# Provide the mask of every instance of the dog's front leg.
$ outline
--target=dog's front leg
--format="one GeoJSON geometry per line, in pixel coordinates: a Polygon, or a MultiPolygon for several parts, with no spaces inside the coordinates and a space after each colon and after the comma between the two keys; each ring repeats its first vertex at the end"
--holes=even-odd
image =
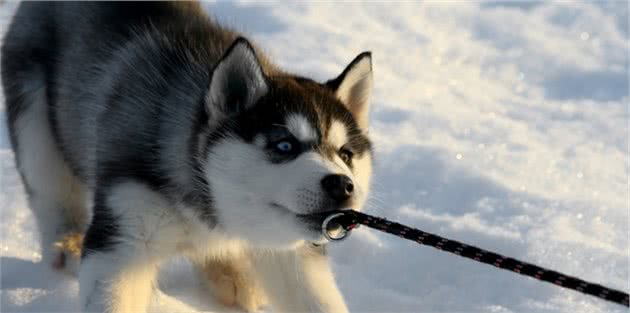
{"type": "Polygon", "coordinates": [[[284,251],[268,251],[254,253],[254,266],[272,306],[276,312],[318,312],[341,313],[348,312],[346,305],[341,294],[338,289],[326,255],[322,247],[304,246],[296,250],[284,251]]]}
{"type": "Polygon", "coordinates": [[[130,313],[141,313],[146,312],[153,293],[153,283],[156,273],[156,264],[141,262],[122,251],[108,251],[89,254],[82,260],[79,275],[81,308],[85,312],[130,313]]]}
{"type": "Polygon", "coordinates": [[[171,209],[168,201],[162,196],[143,184],[130,181],[97,189],[94,202],[94,217],[83,242],[84,248],[79,274],[79,285],[82,310],[89,312],[128,313],[145,313],[152,298],[154,281],[159,262],[173,254],[179,241],[185,234],[179,216],[171,209]]]}

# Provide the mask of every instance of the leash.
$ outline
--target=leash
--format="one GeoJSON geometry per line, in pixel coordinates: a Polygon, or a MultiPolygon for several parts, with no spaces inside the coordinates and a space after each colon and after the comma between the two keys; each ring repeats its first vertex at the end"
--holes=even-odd
{"type": "Polygon", "coordinates": [[[326,217],[322,224],[322,230],[325,237],[331,241],[343,240],[349,236],[352,229],[362,225],[409,240],[414,241],[419,244],[426,245],[483,263],[557,285],[561,287],[570,289],[605,300],[629,307],[629,294],[624,292],[593,283],[555,271],[543,268],[533,264],[525,262],[453,240],[447,239],[440,236],[384,219],[355,211],[349,210],[347,211],[336,211],[326,217]]]}

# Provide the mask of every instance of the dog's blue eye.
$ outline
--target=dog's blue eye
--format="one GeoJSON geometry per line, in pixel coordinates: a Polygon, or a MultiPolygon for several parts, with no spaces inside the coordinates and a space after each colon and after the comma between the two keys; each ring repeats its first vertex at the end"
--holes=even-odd
{"type": "Polygon", "coordinates": [[[291,152],[293,148],[293,145],[288,141],[281,141],[276,144],[276,148],[279,152],[286,153],[291,152]]]}

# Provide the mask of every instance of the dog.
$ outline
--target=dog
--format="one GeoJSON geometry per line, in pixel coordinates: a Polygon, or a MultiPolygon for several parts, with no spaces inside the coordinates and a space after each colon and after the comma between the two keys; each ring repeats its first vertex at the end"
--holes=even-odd
{"type": "Polygon", "coordinates": [[[338,289],[326,255],[320,217],[326,212],[351,208],[360,211],[368,198],[373,154],[368,132],[369,100],[373,84],[371,53],[361,53],[336,77],[323,83],[282,70],[247,39],[210,19],[197,2],[128,3],[70,2],[49,3],[23,2],[18,9],[2,44],[1,64],[10,138],[16,161],[41,237],[42,261],[60,270],[78,270],[81,310],[92,312],[145,312],[150,302],[158,264],[178,254],[189,258],[213,294],[224,304],[254,311],[267,304],[278,312],[347,312],[347,307],[338,289]]]}

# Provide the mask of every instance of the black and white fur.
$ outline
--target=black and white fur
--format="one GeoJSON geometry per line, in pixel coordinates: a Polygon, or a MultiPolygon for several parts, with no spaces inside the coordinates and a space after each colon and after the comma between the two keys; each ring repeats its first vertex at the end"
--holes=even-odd
{"type": "Polygon", "coordinates": [[[61,244],[72,234],[83,236],[79,278],[82,310],[102,312],[145,312],[151,298],[157,265],[176,254],[190,257],[222,303],[238,305],[248,310],[256,310],[268,300],[277,312],[347,312],[325,256],[322,238],[316,213],[343,208],[361,209],[367,197],[370,182],[372,152],[367,132],[372,73],[370,53],[362,53],[335,79],[322,83],[281,71],[240,35],[211,21],[197,3],[97,3],[87,2],[41,3],[21,3],[2,46],[2,75],[11,141],[32,209],[40,229],[43,261],[61,268],[72,267],[73,257],[61,244]]]}

